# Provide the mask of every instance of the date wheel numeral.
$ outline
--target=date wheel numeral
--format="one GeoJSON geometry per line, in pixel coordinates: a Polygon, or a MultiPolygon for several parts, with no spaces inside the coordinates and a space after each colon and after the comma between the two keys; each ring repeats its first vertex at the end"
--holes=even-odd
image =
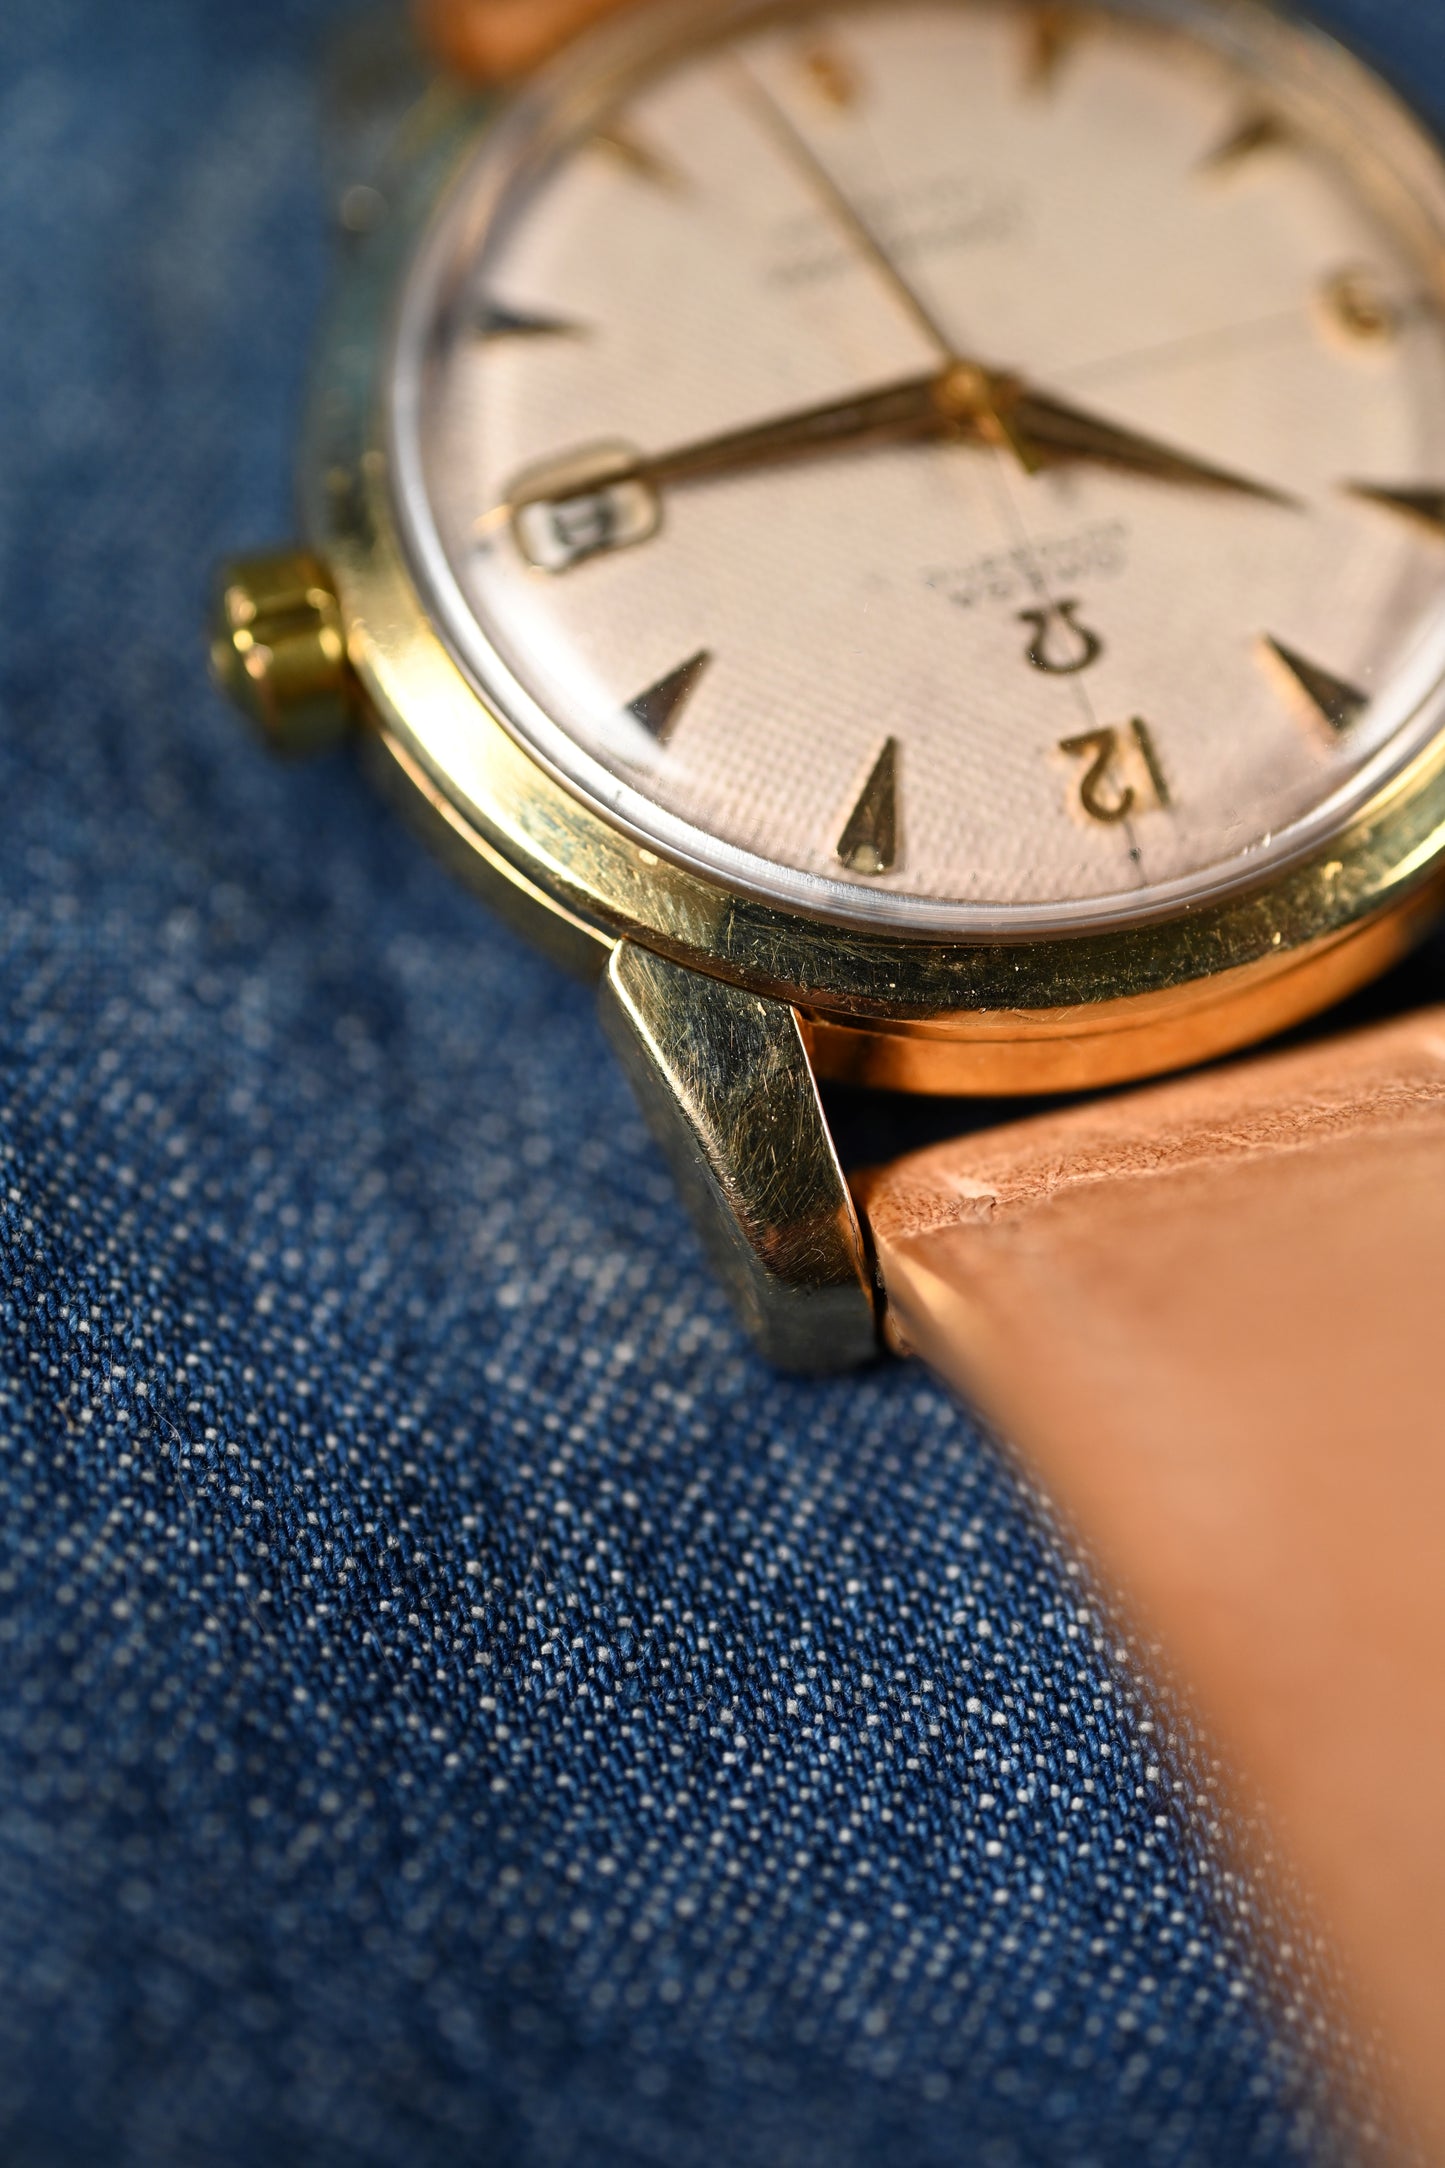
{"type": "Polygon", "coordinates": [[[1136,717],[1126,729],[1104,728],[1061,740],[1058,750],[1081,765],[1076,784],[1079,805],[1087,818],[1104,825],[1117,825],[1149,804],[1167,811],[1172,804],[1168,782],[1148,723],[1136,717]]]}
{"type": "Polygon", "coordinates": [[[514,483],[511,495],[511,523],[520,553],[532,568],[551,574],[564,573],[598,556],[636,546],[657,534],[662,514],[656,491],[646,477],[640,452],[624,444],[603,444],[527,471],[514,483]]]}

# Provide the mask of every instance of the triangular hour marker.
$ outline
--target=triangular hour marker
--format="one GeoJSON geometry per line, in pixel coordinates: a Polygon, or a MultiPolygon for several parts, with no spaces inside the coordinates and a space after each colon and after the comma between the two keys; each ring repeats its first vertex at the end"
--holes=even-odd
{"type": "Polygon", "coordinates": [[[846,109],[856,104],[859,96],[859,79],[848,61],[837,48],[823,43],[813,43],[804,49],[800,57],[803,70],[813,89],[824,102],[838,109],[846,109]]]}
{"type": "Polygon", "coordinates": [[[1356,687],[1271,637],[1266,636],[1265,645],[1268,652],[1287,673],[1293,684],[1304,696],[1313,711],[1337,733],[1344,734],[1355,724],[1370,704],[1369,697],[1356,687]]]}
{"type": "Polygon", "coordinates": [[[1041,91],[1052,89],[1069,54],[1080,35],[1083,26],[1077,9],[1061,0],[1037,0],[1028,9],[1026,24],[1027,45],[1026,74],[1030,88],[1041,91]]]}
{"type": "Polygon", "coordinates": [[[1404,487],[1396,488],[1364,484],[1347,484],[1350,494],[1403,515],[1430,529],[1439,536],[1445,536],[1445,488],[1427,487],[1404,487]]]}
{"type": "Polygon", "coordinates": [[[627,705],[627,713],[645,728],[659,744],[667,745],[680,719],[683,711],[713,659],[710,651],[702,650],[673,670],[627,705]]]}
{"type": "Polygon", "coordinates": [[[680,170],[642,136],[624,124],[617,124],[596,132],[591,139],[593,147],[600,149],[634,178],[676,194],[686,188],[686,182],[680,170]]]}
{"type": "Polygon", "coordinates": [[[1234,172],[1259,154],[1279,148],[1288,141],[1288,129],[1277,115],[1261,112],[1247,115],[1200,161],[1200,170],[1211,175],[1234,172]]]}
{"type": "Polygon", "coordinates": [[[586,335],[586,327],[580,323],[535,312],[514,309],[502,303],[487,299],[482,302],[475,319],[477,332],[484,340],[519,338],[581,337],[586,335]]]}
{"type": "Polygon", "coordinates": [[[870,877],[886,874],[896,866],[899,857],[898,808],[898,740],[889,736],[876,761],[861,794],[848,819],[837,846],[838,861],[851,872],[870,877]]]}

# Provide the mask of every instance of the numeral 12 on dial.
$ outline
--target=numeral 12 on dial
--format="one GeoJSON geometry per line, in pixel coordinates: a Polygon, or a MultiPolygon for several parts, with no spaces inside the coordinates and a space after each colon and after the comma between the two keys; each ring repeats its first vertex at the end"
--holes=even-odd
{"type": "Polygon", "coordinates": [[[1173,800],[1152,733],[1144,720],[1136,717],[1126,730],[1103,728],[1060,741],[1059,750],[1083,765],[1076,781],[1079,806],[1089,819],[1104,825],[1120,824],[1150,800],[1159,809],[1168,810],[1173,800]]]}

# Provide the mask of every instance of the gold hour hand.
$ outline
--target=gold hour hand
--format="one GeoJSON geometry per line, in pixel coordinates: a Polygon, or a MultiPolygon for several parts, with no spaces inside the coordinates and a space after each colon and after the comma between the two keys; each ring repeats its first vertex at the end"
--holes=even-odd
{"type": "Polygon", "coordinates": [[[1006,406],[1014,429],[1041,468],[1077,463],[1100,466],[1161,481],[1239,495],[1291,509],[1301,509],[1300,500],[1271,485],[1240,474],[1057,399],[1028,385],[1017,385],[1006,406]]]}
{"type": "Polygon", "coordinates": [[[575,451],[522,473],[513,483],[506,501],[480,523],[483,533],[509,522],[520,548],[533,567],[553,573],[565,571],[591,557],[633,546],[658,532],[664,490],[850,448],[940,440],[996,446],[1004,442],[1033,472],[1080,462],[1181,485],[1239,494],[1274,505],[1298,507],[1285,493],[1051,397],[1017,377],[959,360],[948,368],[705,437],[650,455],[624,444],[606,443],[575,451]]]}

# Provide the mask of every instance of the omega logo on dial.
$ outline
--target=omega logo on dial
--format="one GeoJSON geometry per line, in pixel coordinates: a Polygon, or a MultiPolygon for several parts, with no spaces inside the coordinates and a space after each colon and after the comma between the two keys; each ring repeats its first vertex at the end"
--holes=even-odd
{"type": "Polygon", "coordinates": [[[1064,929],[1158,913],[1248,882],[1339,829],[1438,729],[1445,668],[1445,335],[1435,268],[1445,240],[1445,174],[1413,125],[1363,69],[1301,30],[1194,0],[1076,10],[992,0],[862,0],[830,11],[739,5],[666,11],[576,52],[540,96],[484,141],[442,208],[410,278],[396,350],[391,404],[403,523],[431,609],[486,699],[541,760],[648,847],[795,908],[924,932],[1064,929]]]}

